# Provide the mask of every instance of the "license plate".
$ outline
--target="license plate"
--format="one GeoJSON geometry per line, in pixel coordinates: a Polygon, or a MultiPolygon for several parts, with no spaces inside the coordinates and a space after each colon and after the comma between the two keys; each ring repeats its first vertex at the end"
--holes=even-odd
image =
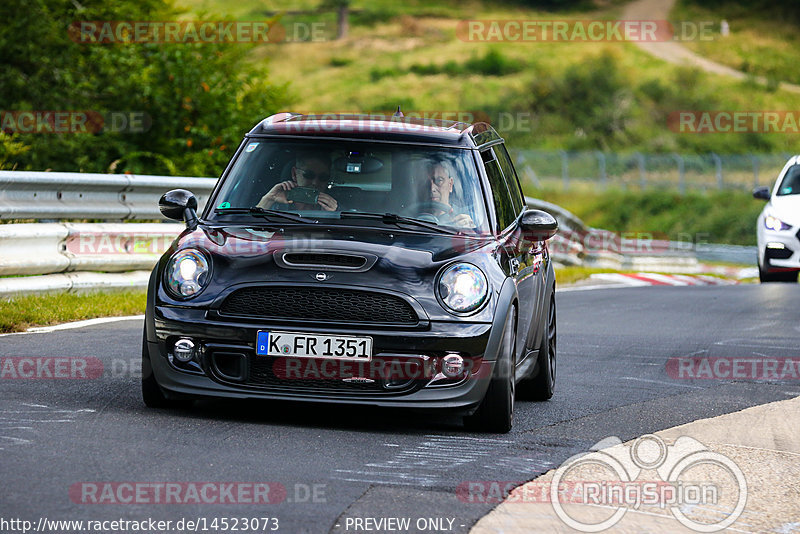
{"type": "Polygon", "coordinates": [[[266,356],[333,359],[343,359],[355,361],[370,361],[372,357],[372,338],[367,336],[355,336],[329,335],[288,332],[257,331],[256,354],[266,356]]]}

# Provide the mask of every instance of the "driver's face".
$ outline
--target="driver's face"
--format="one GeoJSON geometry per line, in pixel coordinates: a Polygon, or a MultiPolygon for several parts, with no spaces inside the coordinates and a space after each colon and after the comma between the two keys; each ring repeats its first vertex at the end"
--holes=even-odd
{"type": "Polygon", "coordinates": [[[449,176],[444,168],[439,165],[435,165],[430,169],[428,177],[430,181],[430,191],[431,201],[444,203],[449,205],[449,196],[452,191],[454,182],[452,177],[449,176]]]}
{"type": "Polygon", "coordinates": [[[327,163],[318,159],[308,159],[308,160],[300,162],[293,168],[293,177],[299,186],[312,188],[319,190],[323,190],[330,179],[330,169],[327,163]]]}

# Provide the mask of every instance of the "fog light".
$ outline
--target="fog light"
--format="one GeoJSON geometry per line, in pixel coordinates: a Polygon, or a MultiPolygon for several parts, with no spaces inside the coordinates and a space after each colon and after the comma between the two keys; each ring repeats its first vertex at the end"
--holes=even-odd
{"type": "Polygon", "coordinates": [[[442,373],[449,378],[455,378],[461,375],[464,370],[464,360],[460,355],[454,354],[447,354],[442,360],[442,373]]]}
{"type": "Polygon", "coordinates": [[[190,361],[194,356],[194,351],[195,345],[189,338],[182,338],[175,343],[173,350],[174,357],[179,361],[185,363],[190,361]]]}
{"type": "Polygon", "coordinates": [[[775,242],[769,242],[771,243],[767,243],[766,248],[771,249],[781,250],[785,249],[785,245],[783,243],[775,242]]]}

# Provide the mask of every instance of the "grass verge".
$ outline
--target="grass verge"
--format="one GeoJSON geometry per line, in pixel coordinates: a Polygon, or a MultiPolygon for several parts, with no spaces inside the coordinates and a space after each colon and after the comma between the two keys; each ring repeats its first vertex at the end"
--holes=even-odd
{"type": "Polygon", "coordinates": [[[773,91],[783,81],[800,84],[800,74],[796,68],[800,55],[800,36],[797,31],[798,10],[794,2],[779,3],[739,2],[710,2],[702,0],[680,0],[670,14],[670,20],[681,21],[702,21],[710,24],[711,38],[693,40],[680,43],[703,56],[746,73],[766,77],[773,91]],[[730,34],[726,36],[720,34],[722,19],[729,23],[730,34]]]}
{"type": "Polygon", "coordinates": [[[0,332],[5,333],[23,331],[32,326],[45,326],[68,322],[101,317],[135,315],[144,313],[146,302],[146,290],[118,292],[96,292],[84,294],[50,294],[21,296],[0,300],[0,332]]]}

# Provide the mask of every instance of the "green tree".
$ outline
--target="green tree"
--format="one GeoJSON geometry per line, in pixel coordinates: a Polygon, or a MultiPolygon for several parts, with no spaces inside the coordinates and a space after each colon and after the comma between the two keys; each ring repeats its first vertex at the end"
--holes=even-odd
{"type": "Polygon", "coordinates": [[[286,87],[270,84],[264,67],[245,60],[253,45],[244,43],[118,43],[108,44],[75,42],[70,35],[70,24],[82,21],[141,21],[174,20],[179,13],[163,0],[72,0],[7,0],[0,5],[0,18],[6,23],[0,38],[0,110],[33,110],[90,111],[105,115],[109,113],[138,113],[148,117],[146,132],[101,132],[86,134],[19,134],[15,140],[31,149],[13,157],[20,168],[94,172],[176,173],[180,175],[218,176],[242,136],[256,121],[280,109],[288,101],[286,87]]]}

